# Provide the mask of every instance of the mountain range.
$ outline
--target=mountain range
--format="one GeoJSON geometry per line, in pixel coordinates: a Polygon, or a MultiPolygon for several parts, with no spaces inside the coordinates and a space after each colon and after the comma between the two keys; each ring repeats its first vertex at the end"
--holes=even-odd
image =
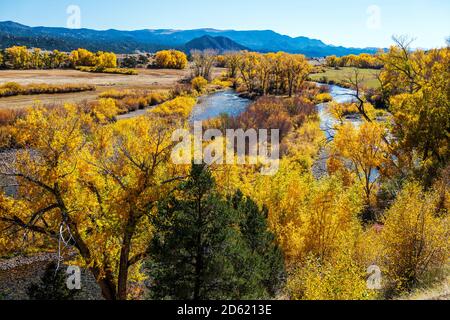
{"type": "Polygon", "coordinates": [[[0,22],[0,48],[5,48],[14,45],[24,45],[28,47],[37,47],[48,50],[70,51],[79,48],[85,48],[92,51],[112,51],[118,53],[153,52],[164,49],[177,49],[187,51],[192,48],[199,49],[213,48],[222,51],[229,51],[246,49],[261,52],[274,52],[281,51],[304,54],[309,57],[321,57],[331,55],[341,56],[350,54],[371,53],[377,52],[377,48],[348,48],[340,46],[335,46],[326,44],[320,40],[303,37],[293,37],[282,35],[271,30],[246,31],[206,29],[184,30],[156,29],[148,29],[132,31],[109,30],[75,29],[48,27],[31,27],[10,21],[0,22]]]}
{"type": "Polygon", "coordinates": [[[216,50],[221,53],[229,51],[238,51],[249,50],[249,48],[245,47],[226,37],[219,36],[215,37],[210,36],[206,34],[205,36],[198,38],[192,40],[185,44],[185,49],[188,53],[192,50],[202,50],[211,49],[216,50]]]}

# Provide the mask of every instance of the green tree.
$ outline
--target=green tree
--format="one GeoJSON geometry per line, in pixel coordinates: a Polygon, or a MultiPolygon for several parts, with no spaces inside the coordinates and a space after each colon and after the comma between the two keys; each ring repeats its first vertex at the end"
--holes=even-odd
{"type": "Polygon", "coordinates": [[[131,56],[126,56],[121,62],[121,67],[128,68],[135,68],[137,67],[139,63],[138,59],[134,56],[130,55],[131,56]]]}
{"type": "Polygon", "coordinates": [[[266,207],[261,211],[255,201],[249,198],[245,198],[242,192],[238,191],[231,200],[233,207],[239,213],[240,229],[242,234],[246,242],[252,253],[258,255],[259,259],[256,261],[260,264],[254,268],[259,269],[264,276],[262,282],[265,288],[271,296],[275,296],[283,283],[285,277],[284,270],[284,258],[280,249],[276,244],[275,235],[269,231],[267,219],[268,217],[268,211],[266,207]]]}
{"type": "Polygon", "coordinates": [[[215,183],[209,171],[202,166],[193,166],[190,179],[181,185],[170,198],[160,205],[158,212],[153,221],[156,231],[150,246],[151,259],[149,261],[150,277],[154,282],[151,288],[152,299],[187,299],[191,300],[263,298],[273,295],[283,271],[283,260],[279,251],[273,244],[273,237],[267,230],[264,217],[253,202],[247,201],[239,194],[232,199],[224,200],[217,192],[214,186],[215,183]]]}

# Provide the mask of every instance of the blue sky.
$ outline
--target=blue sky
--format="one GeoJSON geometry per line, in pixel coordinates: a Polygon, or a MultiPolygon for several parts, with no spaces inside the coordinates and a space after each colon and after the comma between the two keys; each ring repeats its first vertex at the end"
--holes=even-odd
{"type": "Polygon", "coordinates": [[[426,48],[444,46],[446,36],[450,36],[450,0],[444,0],[263,0],[124,0],[0,0],[0,21],[11,20],[33,26],[43,26],[66,27],[68,15],[66,11],[69,5],[78,5],[81,10],[81,27],[97,29],[120,29],[124,30],[169,28],[174,29],[214,28],[218,29],[261,30],[271,29],[277,32],[293,36],[306,36],[319,39],[329,44],[360,47],[372,46],[385,47],[391,45],[391,36],[407,34],[416,38],[415,46],[426,48]]]}

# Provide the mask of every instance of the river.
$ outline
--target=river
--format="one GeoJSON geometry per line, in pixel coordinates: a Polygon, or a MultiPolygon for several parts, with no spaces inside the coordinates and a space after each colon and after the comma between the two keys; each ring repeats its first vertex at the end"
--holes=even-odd
{"type": "MultiPolygon", "coordinates": [[[[217,117],[223,114],[227,114],[231,116],[236,116],[245,111],[252,101],[241,97],[233,90],[225,90],[201,97],[198,103],[194,108],[193,112],[190,118],[191,122],[196,121],[201,121],[217,117]]],[[[333,129],[338,123],[336,119],[328,112],[328,103],[317,104],[317,109],[320,117],[321,125],[321,129],[326,133],[327,137],[331,139],[333,135],[333,129]]],[[[356,91],[335,85],[329,85],[330,93],[334,101],[341,103],[351,102],[355,100],[354,95],[356,91]]],[[[358,118],[352,119],[348,118],[347,121],[357,124],[361,122],[358,118]]],[[[321,87],[323,85],[318,83],[321,87]]]]}
{"type": "MultiPolygon", "coordinates": [[[[213,93],[212,94],[200,97],[198,103],[194,108],[190,118],[190,122],[199,121],[203,121],[220,116],[222,114],[226,114],[230,116],[237,116],[244,112],[252,102],[252,100],[240,97],[234,90],[230,89],[213,93]]],[[[337,120],[330,115],[328,111],[328,103],[317,105],[318,112],[321,120],[321,128],[325,133],[328,140],[331,140],[334,132],[332,128],[336,127],[337,120]]],[[[330,85],[330,93],[334,101],[341,103],[349,102],[354,99],[353,95],[355,91],[334,85],[330,85]]],[[[138,110],[118,117],[119,120],[122,119],[132,118],[143,115],[149,110],[145,109],[143,110],[138,110]]],[[[348,119],[348,121],[358,124],[361,121],[357,119],[348,119]]]]}
{"type": "MultiPolygon", "coordinates": [[[[324,103],[317,105],[317,107],[320,119],[320,126],[322,130],[325,134],[328,141],[332,141],[335,134],[334,128],[338,125],[338,120],[333,117],[328,111],[329,103],[324,103]]],[[[352,102],[356,100],[355,96],[355,91],[353,90],[334,85],[329,85],[330,94],[335,102],[342,103],[352,102]]],[[[355,124],[355,125],[359,125],[361,122],[361,120],[357,118],[349,118],[346,120],[355,124]]],[[[318,83],[321,87],[323,85],[318,83]]]]}
{"type": "MultiPolygon", "coordinates": [[[[201,121],[217,117],[222,114],[226,114],[232,116],[237,116],[246,110],[253,101],[240,97],[234,90],[225,90],[201,97],[198,103],[195,107],[190,118],[191,122],[197,121],[201,121]]],[[[328,112],[328,103],[317,104],[317,108],[320,118],[320,126],[326,135],[328,140],[332,140],[334,133],[334,129],[338,123],[336,119],[328,112]]],[[[341,103],[350,102],[354,100],[355,91],[353,90],[334,85],[329,85],[330,93],[334,101],[341,103]]],[[[361,123],[360,119],[356,118],[349,118],[346,120],[357,125],[361,123]]],[[[323,85],[318,83],[321,87],[323,85]]]]}
{"type": "Polygon", "coordinates": [[[220,91],[200,98],[198,104],[194,108],[190,120],[191,122],[198,121],[202,121],[217,117],[222,114],[226,114],[230,116],[237,116],[244,112],[247,108],[252,102],[251,100],[240,97],[235,91],[231,90],[226,90],[224,91],[220,91]]]}

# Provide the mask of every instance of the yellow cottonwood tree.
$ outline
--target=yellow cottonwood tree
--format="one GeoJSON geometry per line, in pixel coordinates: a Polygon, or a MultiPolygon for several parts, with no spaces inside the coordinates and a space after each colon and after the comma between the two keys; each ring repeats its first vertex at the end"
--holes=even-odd
{"type": "Polygon", "coordinates": [[[69,57],[69,58],[71,62],[74,66],[95,66],[96,62],[96,58],[94,54],[94,53],[82,48],[79,48],[79,49],[72,51],[69,57]]]}
{"type": "Polygon", "coordinates": [[[264,54],[253,52],[242,52],[239,54],[230,56],[228,67],[230,76],[232,73],[236,77],[241,77],[247,91],[251,94],[267,95],[268,94],[286,94],[291,97],[297,92],[299,88],[306,79],[311,69],[311,68],[304,55],[292,54],[288,54],[283,52],[264,54]]]}
{"type": "Polygon", "coordinates": [[[0,236],[2,242],[18,239],[17,234],[29,233],[43,236],[56,243],[64,237],[79,254],[77,262],[91,271],[100,287],[105,299],[127,299],[129,280],[140,278],[139,264],[146,255],[148,242],[151,237],[151,226],[148,219],[157,201],[172,189],[174,183],[184,177],[184,172],[179,172],[183,167],[173,167],[169,160],[172,143],[170,138],[175,124],[153,115],[107,125],[97,125],[90,115],[80,112],[75,106],[67,105],[63,108],[50,110],[39,108],[31,110],[27,116],[16,124],[15,138],[26,148],[16,152],[15,161],[2,164],[0,171],[2,176],[13,178],[19,186],[15,195],[11,196],[2,193],[0,197],[0,229],[5,230],[0,236]]]}
{"type": "Polygon", "coordinates": [[[44,67],[44,62],[45,64],[43,53],[42,55],[42,50],[38,48],[36,48],[31,52],[30,57],[30,67],[34,68],[35,69],[40,69],[44,67]]]}
{"type": "Polygon", "coordinates": [[[29,67],[31,56],[26,47],[22,46],[14,46],[9,48],[8,49],[7,47],[6,52],[8,59],[11,63],[15,69],[25,69],[29,67]]]}
{"type": "Polygon", "coordinates": [[[298,88],[306,79],[311,69],[311,68],[304,55],[287,55],[285,65],[286,70],[285,73],[287,81],[288,92],[289,98],[296,92],[298,88]]]}
{"type": "Polygon", "coordinates": [[[346,188],[339,177],[329,177],[318,181],[308,173],[300,166],[284,161],[278,174],[273,177],[260,178],[255,185],[255,196],[268,210],[269,226],[277,237],[277,241],[283,251],[289,272],[287,292],[291,299],[368,299],[373,297],[373,292],[367,289],[366,280],[366,266],[360,257],[362,253],[358,251],[363,233],[358,216],[363,207],[363,199],[356,187],[346,188]]]}
{"type": "Polygon", "coordinates": [[[112,68],[116,68],[117,66],[117,58],[115,54],[111,52],[99,52],[97,53],[96,62],[96,68],[101,69],[112,68]]]}
{"type": "Polygon", "coordinates": [[[310,173],[305,173],[303,166],[283,160],[279,171],[274,177],[259,177],[255,184],[255,191],[252,197],[258,199],[259,203],[266,206],[269,212],[268,219],[270,227],[277,237],[277,241],[285,254],[285,258],[288,264],[304,259],[311,254],[325,261],[334,254],[335,250],[352,242],[348,239],[355,239],[360,230],[358,215],[362,207],[362,201],[355,188],[345,188],[339,178],[333,177],[317,181],[310,173]]]}
{"type": "Polygon", "coordinates": [[[385,102],[389,107],[393,117],[393,125],[392,132],[396,139],[394,144],[398,158],[407,158],[399,167],[403,168],[409,164],[413,164],[409,171],[416,171],[424,183],[429,186],[437,175],[439,169],[445,166],[450,153],[448,129],[450,122],[449,118],[450,103],[450,48],[435,49],[425,52],[421,50],[410,50],[412,40],[404,38],[395,39],[396,43],[387,53],[382,55],[384,66],[380,76],[380,81],[385,102]]]}
{"type": "Polygon", "coordinates": [[[384,127],[376,123],[365,122],[358,129],[352,124],[348,123],[338,128],[331,150],[331,161],[329,161],[329,170],[332,172],[338,170],[349,171],[354,173],[358,181],[362,184],[366,200],[366,204],[371,204],[379,175],[378,171],[382,169],[383,165],[387,162],[386,153],[388,150],[384,139],[385,131],[384,127]]]}
{"type": "Polygon", "coordinates": [[[188,61],[186,54],[180,51],[174,50],[163,50],[156,53],[155,58],[155,62],[156,66],[161,68],[176,69],[184,69],[187,67],[188,61]]]}

